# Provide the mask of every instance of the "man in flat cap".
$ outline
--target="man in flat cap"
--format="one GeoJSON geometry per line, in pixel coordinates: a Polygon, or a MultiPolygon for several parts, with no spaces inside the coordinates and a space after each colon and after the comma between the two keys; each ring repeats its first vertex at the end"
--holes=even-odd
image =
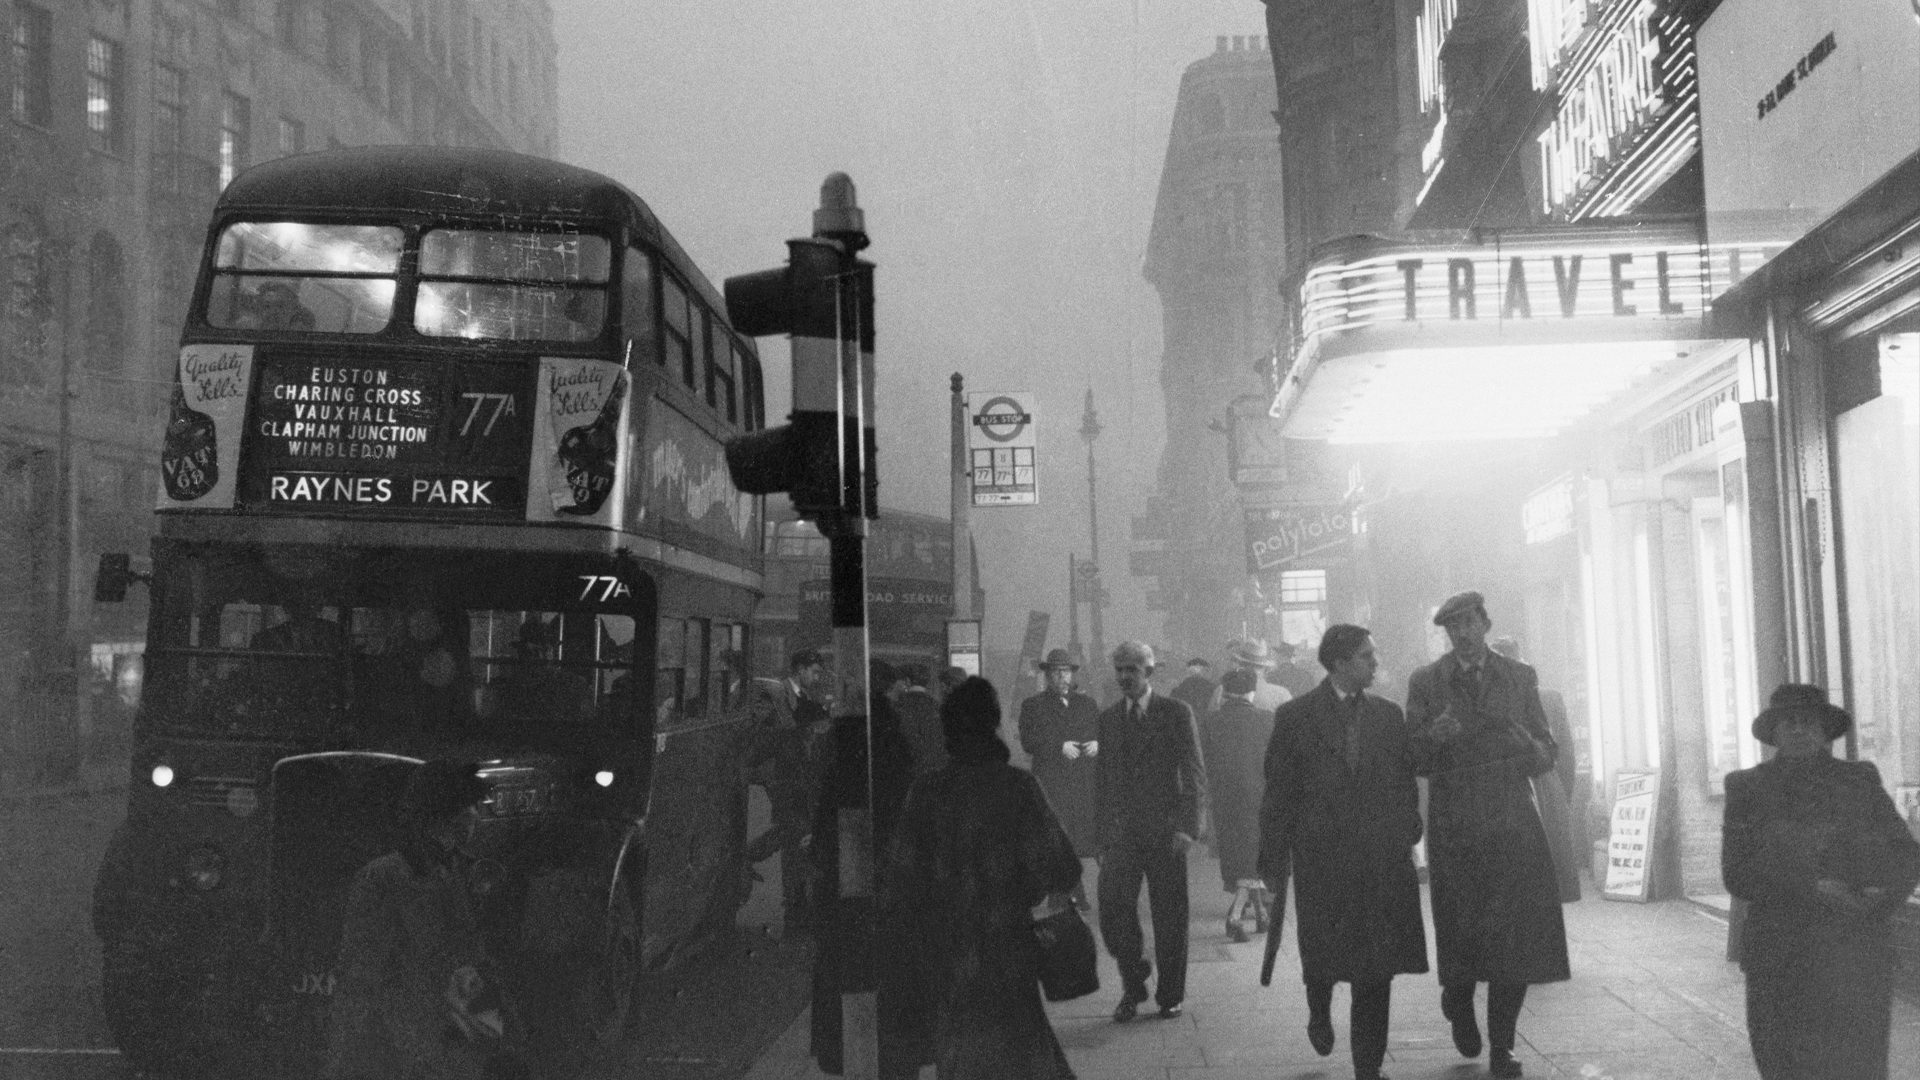
{"type": "Polygon", "coordinates": [[[1488,649],[1489,616],[1480,592],[1452,595],[1437,610],[1432,621],[1446,632],[1452,650],[1410,676],[1406,712],[1416,772],[1430,778],[1427,839],[1442,1007],[1461,1055],[1475,1058],[1483,1046],[1474,1006],[1477,983],[1486,982],[1490,1073],[1499,1078],[1521,1077],[1523,1068],[1514,1055],[1517,1021],[1529,984],[1568,980],[1570,974],[1560,896],[1547,835],[1533,801],[1531,778],[1552,770],[1559,750],[1549,731],[1534,668],[1488,649]]]}
{"type": "Polygon", "coordinates": [[[1054,648],[1036,665],[1044,678],[1044,689],[1021,702],[1017,724],[1021,745],[1031,759],[1031,772],[1040,784],[1077,851],[1083,858],[1094,855],[1094,759],[1098,752],[1097,727],[1099,709],[1094,699],[1074,687],[1078,667],[1064,648],[1054,648]]]}

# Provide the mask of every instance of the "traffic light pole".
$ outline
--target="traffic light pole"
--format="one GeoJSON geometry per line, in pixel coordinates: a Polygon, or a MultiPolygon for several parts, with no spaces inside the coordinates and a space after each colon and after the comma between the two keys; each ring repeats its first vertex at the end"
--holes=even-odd
{"type": "Polygon", "coordinates": [[[800,517],[814,521],[829,541],[832,630],[836,671],[835,718],[830,744],[840,782],[816,795],[835,810],[838,831],[837,922],[825,947],[835,949],[840,985],[842,1074],[852,1080],[878,1080],[876,843],[873,825],[873,758],[864,547],[868,521],[878,515],[874,422],[873,266],[856,257],[869,243],[852,181],[843,173],[833,173],[824,181],[811,237],[790,240],[787,266],[728,278],[723,288],[733,328],[751,337],[787,333],[793,361],[793,409],[787,424],[737,436],[726,443],[726,463],[735,487],[747,494],[787,493],[800,517]],[[858,730],[859,742],[847,746],[841,735],[858,730]]]}
{"type": "Polygon", "coordinates": [[[865,544],[868,518],[876,514],[874,482],[874,363],[872,267],[854,256],[868,243],[852,182],[845,174],[834,173],[823,183],[821,207],[814,213],[814,238],[838,242],[842,251],[842,274],[836,279],[838,378],[843,512],[819,522],[829,541],[833,645],[840,688],[836,724],[859,723],[865,747],[859,758],[864,768],[852,800],[842,801],[838,810],[838,889],[843,1075],[851,1080],[878,1080],[880,1038],[877,1003],[877,846],[874,828],[874,755],[866,597],[865,544]]]}

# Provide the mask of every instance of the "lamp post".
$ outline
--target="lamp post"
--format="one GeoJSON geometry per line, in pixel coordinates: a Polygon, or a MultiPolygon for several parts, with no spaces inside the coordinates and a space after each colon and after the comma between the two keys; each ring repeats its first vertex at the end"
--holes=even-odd
{"type": "Polygon", "coordinates": [[[1090,539],[1090,559],[1093,570],[1088,584],[1089,624],[1093,664],[1103,664],[1105,660],[1102,614],[1104,591],[1099,574],[1100,565],[1096,470],[1094,449],[1096,440],[1102,430],[1094,407],[1091,387],[1086,392],[1085,408],[1079,434],[1087,441],[1090,539]]]}

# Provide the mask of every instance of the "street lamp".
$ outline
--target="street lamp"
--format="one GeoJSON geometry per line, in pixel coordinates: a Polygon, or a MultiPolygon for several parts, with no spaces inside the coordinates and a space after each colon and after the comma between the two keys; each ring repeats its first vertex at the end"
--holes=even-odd
{"type": "Polygon", "coordinates": [[[1105,661],[1102,613],[1104,594],[1099,575],[1100,558],[1097,507],[1097,489],[1094,444],[1102,430],[1094,407],[1091,387],[1086,392],[1085,408],[1079,433],[1087,442],[1091,571],[1088,591],[1089,621],[1093,662],[1102,665],[1105,661]]]}

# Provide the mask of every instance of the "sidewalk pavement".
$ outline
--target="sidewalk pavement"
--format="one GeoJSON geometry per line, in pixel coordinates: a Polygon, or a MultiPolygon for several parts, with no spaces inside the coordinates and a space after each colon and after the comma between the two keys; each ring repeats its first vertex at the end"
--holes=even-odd
{"type": "MultiPolygon", "coordinates": [[[[1725,957],[1726,917],[1687,900],[1640,904],[1601,900],[1588,881],[1585,900],[1565,906],[1573,980],[1533,987],[1520,1020],[1516,1053],[1529,1078],[1562,1077],[1583,1080],[1756,1080],[1745,1032],[1743,976],[1725,957]]],[[[1080,1080],[1346,1080],[1352,1076],[1347,1039],[1347,988],[1337,989],[1333,1012],[1337,1042],[1331,1057],[1316,1057],[1305,1036],[1306,1013],[1291,915],[1271,988],[1257,985],[1261,942],[1228,943],[1221,924],[1226,900],[1213,859],[1200,854],[1190,860],[1190,961],[1185,1015],[1161,1022],[1148,1010],[1127,1026],[1109,1020],[1121,985],[1111,959],[1101,955],[1102,990],[1087,998],[1048,1006],[1055,1027],[1080,1080]]],[[[1465,1060],[1454,1050],[1433,974],[1395,978],[1389,1049],[1383,1071],[1394,1080],[1468,1080],[1486,1076],[1486,1054],[1465,1060]]],[[[808,1014],[805,1010],[747,1073],[749,1080],[811,1080],[822,1075],[807,1056],[808,1014]]],[[[1895,998],[1891,1080],[1920,1080],[1920,1007],[1895,998]]],[[[1484,1029],[1485,989],[1477,1002],[1484,1029]]],[[[1434,958],[1429,917],[1429,962],[1434,958]]]]}

